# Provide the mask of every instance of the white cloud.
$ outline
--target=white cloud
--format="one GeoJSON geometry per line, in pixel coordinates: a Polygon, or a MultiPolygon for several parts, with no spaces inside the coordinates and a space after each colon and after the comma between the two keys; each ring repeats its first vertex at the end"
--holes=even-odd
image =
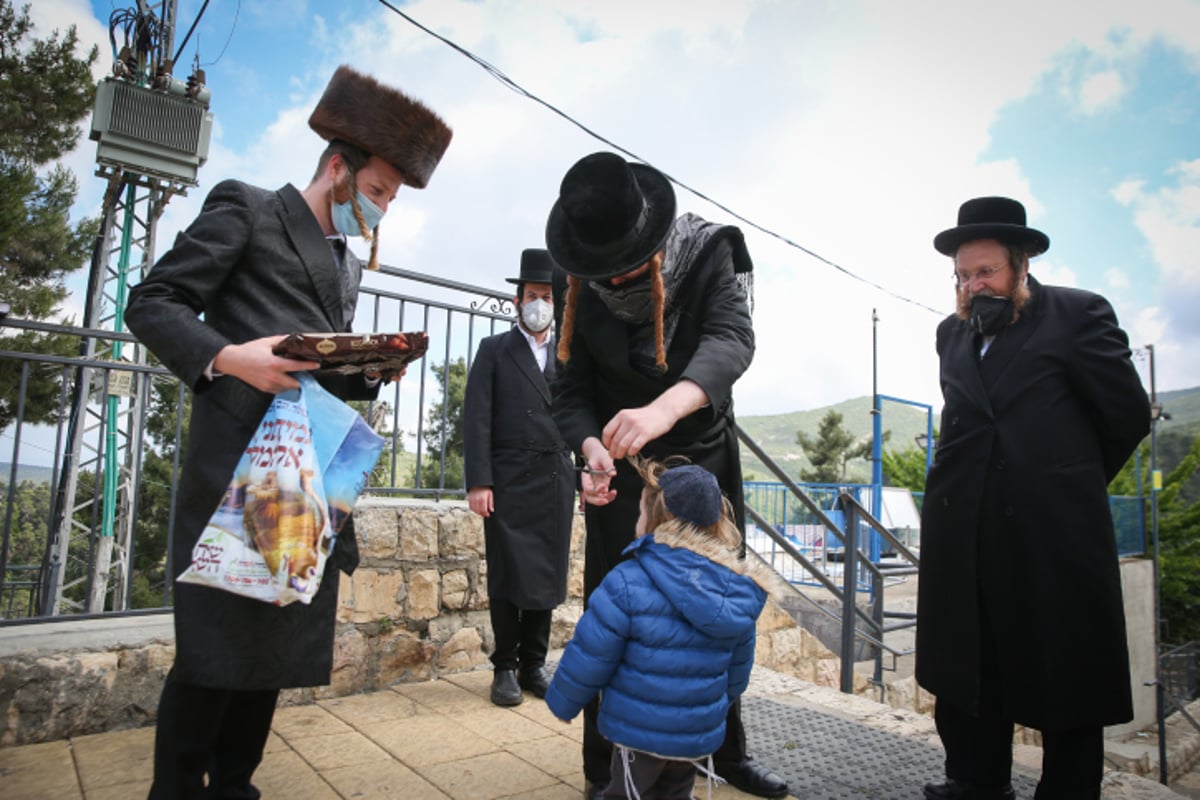
{"type": "MultiPolygon", "coordinates": [[[[1151,41],[1168,41],[1200,54],[1200,4],[1187,0],[1134,4],[1103,0],[1082,13],[1069,5],[1019,0],[1004,5],[960,0],[928,0],[917,7],[888,0],[708,3],[581,0],[577,2],[419,0],[402,6],[405,13],[477,54],[550,104],[733,210],[892,292],[881,291],[742,223],[756,265],[758,350],[754,365],[736,389],[741,413],[780,413],[871,393],[873,360],[884,394],[940,405],[933,328],[953,304],[949,261],[932,250],[933,234],[954,224],[959,203],[972,196],[1004,193],[1025,202],[1032,226],[1047,213],[1021,163],[981,160],[1001,110],[1031,93],[1063,53],[1085,54],[1074,88],[1082,108],[1102,111],[1138,87],[1124,82],[1125,68],[1151,41]],[[873,348],[872,309],[880,315],[873,348]]],[[[579,156],[606,147],[551,111],[509,90],[478,66],[382,7],[365,8],[348,25],[340,13],[320,5],[323,17],[309,16],[292,53],[259,53],[239,30],[225,57],[255,90],[241,98],[232,85],[212,87],[222,99],[210,162],[202,174],[204,187],[231,176],[268,186],[307,182],[322,142],[306,128],[307,115],[336,64],[349,63],[424,100],[455,127],[455,139],[426,191],[403,190],[384,222],[381,246],[385,263],[500,289],[523,248],[538,245],[562,174],[579,156]],[[274,121],[235,152],[229,143],[238,126],[238,101],[272,106],[274,121]],[[272,57],[295,59],[286,83],[272,86],[256,73],[272,57]]],[[[1112,191],[1136,216],[1165,274],[1186,283],[1187,256],[1200,250],[1184,209],[1194,208],[1200,161],[1179,165],[1168,193],[1135,175],[1112,191]]],[[[1057,256],[1036,262],[1035,273],[1053,283],[1097,285],[1103,276],[1057,256]]],[[[196,214],[205,187],[171,203],[160,227],[160,248],[196,214]]],[[[1179,322],[1174,306],[1164,301],[1143,321],[1139,308],[1122,309],[1122,318],[1164,325],[1162,341],[1179,322]]],[[[680,189],[679,206],[715,220],[737,222],[730,214],[680,189]]],[[[57,0],[57,5],[78,12],[83,0],[57,0]]]]}
{"type": "Polygon", "coordinates": [[[1079,103],[1081,110],[1085,113],[1090,114],[1111,108],[1117,104],[1125,91],[1126,87],[1120,75],[1115,71],[1109,70],[1089,76],[1083,83],[1080,89],[1079,103]]]}
{"type": "Polygon", "coordinates": [[[1121,292],[1129,288],[1131,284],[1129,277],[1125,272],[1117,268],[1111,268],[1105,272],[1104,276],[1105,284],[1112,292],[1121,292]]]}

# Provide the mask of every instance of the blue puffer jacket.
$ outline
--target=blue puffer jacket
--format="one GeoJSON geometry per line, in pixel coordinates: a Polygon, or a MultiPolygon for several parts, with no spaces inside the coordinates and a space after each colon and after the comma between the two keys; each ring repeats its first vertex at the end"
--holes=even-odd
{"type": "Polygon", "coordinates": [[[624,552],[636,556],[613,569],[594,592],[563,655],[544,700],[557,718],[572,720],[598,692],[603,692],[598,720],[600,733],[616,744],[668,758],[701,758],[714,752],[724,739],[727,708],[746,689],[754,659],[756,621],[768,595],[747,573],[747,563],[708,536],[660,531],[636,539],[624,552]]]}

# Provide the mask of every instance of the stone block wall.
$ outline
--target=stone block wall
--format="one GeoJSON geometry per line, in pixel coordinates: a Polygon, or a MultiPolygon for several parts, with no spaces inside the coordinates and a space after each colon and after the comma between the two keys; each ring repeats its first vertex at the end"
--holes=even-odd
{"type": "MultiPolygon", "coordinates": [[[[304,704],[319,699],[382,689],[395,683],[430,680],[446,674],[487,667],[493,643],[488,612],[482,519],[469,511],[464,503],[362,498],[354,511],[362,563],[352,577],[341,576],[333,671],[330,686],[284,691],[282,704],[304,704]]],[[[143,617],[64,621],[0,628],[0,746],[34,743],[152,723],[162,683],[175,655],[170,613],[143,617]]],[[[759,620],[758,664],[833,688],[839,681],[839,659],[813,635],[797,626],[789,614],[770,601],[759,620]]],[[[564,647],[582,611],[584,526],[581,514],[574,520],[567,601],[554,613],[551,648],[564,647]]]]}

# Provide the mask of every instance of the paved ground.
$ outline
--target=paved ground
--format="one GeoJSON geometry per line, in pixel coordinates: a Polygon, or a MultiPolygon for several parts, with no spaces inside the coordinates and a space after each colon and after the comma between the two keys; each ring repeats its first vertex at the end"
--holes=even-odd
{"type": "MultiPolygon", "coordinates": [[[[580,720],[566,726],[551,716],[542,702],[531,697],[515,708],[498,708],[489,702],[490,671],[475,671],[427,683],[398,685],[387,690],[278,710],[264,762],[255,776],[265,798],[292,800],[429,800],[571,799],[582,797],[583,783],[579,754],[580,720]]],[[[788,779],[796,799],[876,798],[880,800],[920,800],[922,782],[940,774],[942,754],[930,719],[756,668],[743,708],[752,754],[788,779]]],[[[72,738],[66,741],[0,749],[0,796],[7,800],[125,800],[144,797],[151,777],[152,727],[72,738]]],[[[1105,787],[1105,800],[1180,797],[1148,781],[1117,775],[1105,787]]],[[[1019,746],[1015,781],[1020,799],[1031,799],[1041,751],[1019,746]]],[[[748,796],[725,785],[712,789],[711,800],[743,800],[748,796]]],[[[697,797],[708,797],[703,783],[697,783],[697,797]]]]}

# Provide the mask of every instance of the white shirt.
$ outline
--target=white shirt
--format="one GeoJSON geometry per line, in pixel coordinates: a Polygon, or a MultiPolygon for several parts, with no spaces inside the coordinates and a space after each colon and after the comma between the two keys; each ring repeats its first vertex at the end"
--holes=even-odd
{"type": "Polygon", "coordinates": [[[540,370],[544,371],[545,369],[551,345],[553,341],[553,334],[548,332],[542,342],[538,343],[534,335],[529,332],[522,326],[518,324],[517,329],[524,337],[529,345],[540,370]]]}

